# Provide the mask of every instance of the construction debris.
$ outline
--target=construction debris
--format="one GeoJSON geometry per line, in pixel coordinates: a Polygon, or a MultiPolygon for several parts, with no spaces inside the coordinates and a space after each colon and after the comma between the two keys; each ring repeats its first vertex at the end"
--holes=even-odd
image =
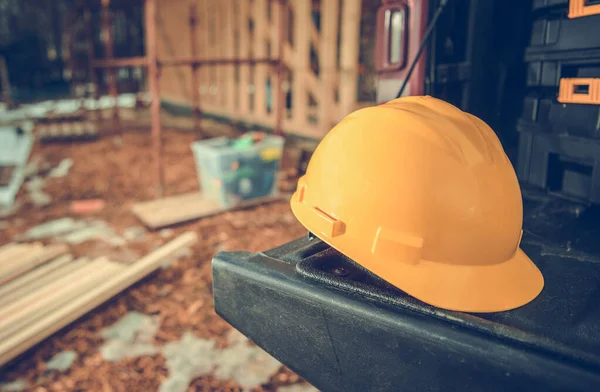
{"type": "Polygon", "coordinates": [[[46,222],[30,229],[20,238],[25,241],[30,240],[36,240],[53,237],[69,233],[76,229],[81,228],[84,224],[81,222],[76,222],[73,218],[62,218],[46,222]]]}
{"type": "Polygon", "coordinates": [[[141,241],[145,238],[146,232],[146,231],[143,227],[137,226],[133,226],[124,230],[123,235],[123,236],[127,241],[134,242],[141,241]]]}
{"type": "Polygon", "coordinates": [[[23,380],[19,380],[8,383],[4,383],[0,384],[0,391],[5,392],[18,392],[26,390],[29,387],[27,382],[23,380]]]}
{"type": "Polygon", "coordinates": [[[72,218],[61,218],[34,227],[27,231],[20,239],[22,241],[52,238],[56,241],[71,244],[79,244],[93,240],[102,240],[114,246],[122,246],[126,244],[126,240],[117,235],[114,231],[105,221],[97,220],[85,220],[77,221],[72,218]]]}
{"type": "Polygon", "coordinates": [[[69,369],[73,363],[77,358],[77,353],[73,351],[64,351],[56,354],[47,362],[46,367],[47,371],[58,371],[63,372],[69,369]]]}
{"type": "Polygon", "coordinates": [[[161,384],[159,392],[184,392],[188,390],[189,385],[194,378],[206,375],[212,372],[215,366],[217,357],[215,349],[216,346],[215,341],[200,339],[188,332],[183,335],[180,341],[168,343],[163,349],[162,352],[166,360],[166,364],[169,370],[169,377],[161,384]]]}
{"type": "Polygon", "coordinates": [[[64,177],[68,174],[70,170],[73,165],[73,161],[72,158],[66,158],[61,161],[57,167],[50,171],[49,175],[47,176],[54,178],[60,178],[64,177]]]}
{"type": "Polygon", "coordinates": [[[246,389],[250,389],[265,383],[280,369],[281,363],[256,346],[241,343],[232,346],[220,351],[216,364],[217,368],[214,374],[221,379],[230,380],[234,380],[241,386],[246,389]]]}
{"type": "Polygon", "coordinates": [[[158,348],[154,346],[152,342],[159,326],[158,318],[145,315],[141,313],[133,311],[128,313],[117,322],[110,327],[105,329],[101,332],[101,336],[105,339],[105,343],[100,347],[100,351],[104,359],[108,361],[115,362],[127,358],[133,358],[146,355],[153,355],[158,352],[158,348]]]}
{"type": "Polygon", "coordinates": [[[51,117],[73,115],[78,115],[84,110],[104,110],[112,108],[116,105],[120,108],[136,108],[136,94],[122,94],[115,99],[109,96],[102,96],[99,100],[91,99],[82,100],[76,99],[51,100],[37,103],[20,105],[20,107],[12,110],[7,110],[2,113],[1,123],[8,124],[28,120],[41,120],[51,117]]]}
{"type": "Polygon", "coordinates": [[[100,199],[91,199],[89,200],[80,200],[71,202],[70,209],[74,214],[78,214],[83,215],[88,214],[92,214],[96,213],[100,211],[104,208],[106,204],[104,200],[100,199]]]}
{"type": "MultiPolygon", "coordinates": [[[[171,342],[178,342],[186,331],[201,339],[216,342],[217,357],[221,347],[235,344],[235,338],[224,338],[232,328],[215,313],[212,305],[210,260],[217,250],[244,250],[258,252],[305,235],[305,229],[294,219],[288,219],[289,207],[286,202],[275,202],[190,222],[184,225],[146,234],[144,241],[128,243],[126,247],[114,247],[103,241],[90,241],[71,246],[73,253],[93,259],[104,256],[111,260],[136,264],[141,256],[149,253],[168,238],[173,238],[186,230],[193,230],[202,238],[191,250],[185,246],[187,255],[116,297],[108,303],[42,342],[15,361],[2,367],[0,381],[22,381],[23,390],[34,391],[87,390],[92,391],[131,390],[157,391],[162,382],[171,378],[162,349],[171,342]],[[159,349],[158,354],[123,359],[117,362],[104,361],[100,349],[105,343],[100,336],[101,331],[134,309],[143,314],[160,318],[159,329],[152,343],[159,349]],[[54,372],[41,376],[50,357],[65,350],[78,352],[78,358],[65,373],[54,372]]],[[[151,162],[151,145],[145,132],[123,132],[122,149],[116,150],[112,136],[69,148],[58,145],[36,146],[35,157],[39,157],[39,170],[35,174],[45,179],[48,172],[65,157],[72,157],[75,163],[67,177],[48,180],[44,190],[55,200],[42,211],[30,205],[25,192],[19,195],[6,219],[11,228],[0,232],[0,244],[19,238],[27,229],[69,214],[70,201],[100,198],[106,201],[105,208],[94,215],[94,219],[106,221],[121,237],[126,229],[140,224],[128,211],[135,201],[151,199],[153,176],[144,176],[151,162]],[[10,215],[18,209],[18,217],[10,215]]],[[[183,194],[198,190],[193,159],[189,145],[198,135],[186,132],[166,131],[164,135],[164,158],[168,169],[166,182],[168,195],[183,194]]],[[[242,391],[235,381],[223,380],[211,374],[191,380],[188,390],[217,391],[242,391]]],[[[279,388],[300,382],[300,377],[282,366],[265,384],[252,389],[257,392],[275,391],[279,388]]],[[[90,221],[72,215],[73,222],[90,221]]],[[[43,241],[57,242],[56,237],[50,236],[43,241]]],[[[292,164],[287,160],[283,171],[292,164]]],[[[246,339],[237,334],[241,343],[246,339]]]]}
{"type": "Polygon", "coordinates": [[[45,181],[40,177],[34,177],[25,184],[25,189],[32,203],[37,206],[41,207],[49,205],[53,201],[50,195],[43,191],[43,189],[45,186],[45,181]]]}

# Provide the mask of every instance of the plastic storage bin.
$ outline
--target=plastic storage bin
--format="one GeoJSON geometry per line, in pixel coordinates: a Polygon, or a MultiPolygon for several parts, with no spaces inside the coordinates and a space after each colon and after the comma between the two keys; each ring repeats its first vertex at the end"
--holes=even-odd
{"type": "Polygon", "coordinates": [[[267,134],[263,139],[255,143],[241,144],[238,139],[223,137],[194,142],[191,146],[195,160],[201,188],[205,197],[217,202],[224,208],[234,206],[248,200],[275,195],[277,191],[277,183],[276,179],[283,151],[284,138],[267,134]]]}

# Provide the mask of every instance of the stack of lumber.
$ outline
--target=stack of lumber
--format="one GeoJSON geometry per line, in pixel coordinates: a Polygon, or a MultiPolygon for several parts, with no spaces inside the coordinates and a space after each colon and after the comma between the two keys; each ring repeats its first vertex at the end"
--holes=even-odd
{"type": "Polygon", "coordinates": [[[190,246],[198,238],[194,232],[187,232],[130,265],[119,264],[104,257],[91,260],[85,257],[75,258],[68,253],[68,247],[61,245],[44,246],[40,243],[26,244],[10,244],[0,247],[0,367],[20,354],[159,268],[167,260],[183,248],[190,246]]]}

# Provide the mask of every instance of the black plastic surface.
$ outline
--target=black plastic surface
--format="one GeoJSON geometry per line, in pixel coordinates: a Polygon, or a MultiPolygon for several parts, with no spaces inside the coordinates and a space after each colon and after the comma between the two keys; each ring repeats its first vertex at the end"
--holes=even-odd
{"type": "Polygon", "coordinates": [[[365,271],[356,264],[316,239],[303,238],[262,254],[236,253],[221,253],[212,261],[216,312],[271,354],[323,391],[444,391],[467,390],[503,391],[510,390],[595,391],[600,383],[600,275],[599,210],[526,191],[523,248],[544,273],[545,287],[538,299],[514,311],[478,315],[441,310],[422,303],[365,271]]]}
{"type": "Polygon", "coordinates": [[[563,134],[548,134],[519,123],[519,130],[520,134],[517,173],[520,180],[525,183],[567,197],[591,203],[600,203],[600,170],[598,170],[598,162],[600,158],[600,141],[563,134]]]}
{"type": "Polygon", "coordinates": [[[569,2],[569,0],[533,0],[532,8],[534,11],[541,10],[548,8],[563,6],[568,6],[569,2]]]}

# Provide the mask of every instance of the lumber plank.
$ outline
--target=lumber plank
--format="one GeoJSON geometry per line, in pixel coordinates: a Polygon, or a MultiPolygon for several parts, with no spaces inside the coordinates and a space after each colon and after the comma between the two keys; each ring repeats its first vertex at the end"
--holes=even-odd
{"type": "Polygon", "coordinates": [[[12,359],[34,345],[80,317],[154,271],[160,267],[164,261],[183,248],[191,245],[198,240],[195,232],[187,232],[142,258],[134,264],[125,268],[120,274],[116,274],[78,296],[49,314],[39,318],[37,322],[28,324],[11,335],[6,339],[0,340],[0,367],[12,359]]]}
{"type": "Polygon", "coordinates": [[[251,200],[230,208],[223,208],[217,202],[207,199],[200,193],[190,193],[147,202],[137,203],[132,208],[133,213],[147,226],[152,229],[156,229],[201,218],[218,214],[227,211],[244,208],[281,199],[279,195],[251,200]]]}
{"type": "Polygon", "coordinates": [[[24,260],[21,260],[17,263],[12,263],[5,269],[0,271],[0,285],[14,279],[31,270],[61,255],[68,253],[69,249],[67,245],[63,244],[59,244],[57,245],[52,245],[44,248],[42,252],[24,260]]]}
{"type": "Polygon", "coordinates": [[[19,244],[14,242],[12,242],[4,245],[0,246],[0,258],[2,258],[3,253],[11,249],[19,246],[19,244]]]}
{"type": "Polygon", "coordinates": [[[20,244],[11,247],[4,252],[0,257],[0,273],[6,266],[19,261],[23,258],[28,256],[44,248],[41,243],[34,243],[32,244],[20,244]]]}
{"type": "Polygon", "coordinates": [[[24,297],[8,304],[0,309],[0,329],[2,329],[10,320],[27,311],[29,307],[33,307],[45,298],[82,279],[86,279],[97,274],[98,270],[104,266],[100,263],[79,261],[71,265],[64,275],[60,276],[44,285],[38,288],[33,287],[33,291],[24,297]]]}
{"type": "Polygon", "coordinates": [[[62,306],[115,274],[121,273],[126,267],[120,264],[109,261],[105,258],[95,260],[88,264],[94,266],[94,270],[83,277],[73,281],[71,284],[64,285],[58,290],[54,291],[20,312],[18,315],[10,319],[8,323],[0,326],[0,341],[6,339],[22,328],[37,321],[40,316],[51,313],[62,306]]]}
{"type": "Polygon", "coordinates": [[[46,285],[59,277],[67,274],[74,269],[84,265],[79,258],[76,262],[70,263],[73,259],[73,255],[64,255],[43,266],[36,269],[4,285],[0,286],[0,310],[4,306],[21,298],[46,285]]]}

